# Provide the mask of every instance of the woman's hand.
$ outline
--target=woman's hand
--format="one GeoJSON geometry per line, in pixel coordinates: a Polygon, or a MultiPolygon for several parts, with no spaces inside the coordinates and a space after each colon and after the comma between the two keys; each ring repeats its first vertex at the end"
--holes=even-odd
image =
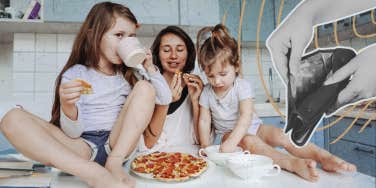
{"type": "Polygon", "coordinates": [[[180,99],[182,92],[183,88],[182,83],[182,79],[180,75],[180,73],[175,73],[171,83],[170,86],[171,91],[172,95],[172,102],[174,102],[180,99]]]}
{"type": "Polygon", "coordinates": [[[143,63],[143,65],[146,71],[150,73],[153,73],[157,71],[157,70],[154,65],[152,61],[152,54],[150,49],[145,50],[146,52],[146,57],[143,63]]]}
{"type": "Polygon", "coordinates": [[[202,91],[203,87],[203,83],[199,76],[197,75],[184,73],[183,75],[183,79],[188,88],[188,92],[192,102],[197,101],[198,101],[202,91]]]}

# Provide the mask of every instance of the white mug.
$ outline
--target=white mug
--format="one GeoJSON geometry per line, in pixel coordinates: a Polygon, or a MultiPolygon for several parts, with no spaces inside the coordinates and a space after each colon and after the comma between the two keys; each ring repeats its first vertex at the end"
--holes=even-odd
{"type": "Polygon", "coordinates": [[[137,68],[141,67],[139,65],[145,60],[146,56],[145,48],[143,46],[140,42],[136,37],[124,37],[119,43],[119,45],[117,49],[117,52],[122,60],[123,60],[124,64],[129,67],[137,68]]]}
{"type": "Polygon", "coordinates": [[[208,158],[211,161],[220,166],[225,166],[226,160],[239,155],[250,155],[250,152],[248,151],[243,151],[241,147],[237,147],[235,151],[236,152],[229,153],[225,153],[219,152],[220,145],[213,145],[205,148],[201,148],[199,151],[199,156],[204,158],[208,158]],[[207,157],[203,155],[204,152],[207,156],[207,157]]]}

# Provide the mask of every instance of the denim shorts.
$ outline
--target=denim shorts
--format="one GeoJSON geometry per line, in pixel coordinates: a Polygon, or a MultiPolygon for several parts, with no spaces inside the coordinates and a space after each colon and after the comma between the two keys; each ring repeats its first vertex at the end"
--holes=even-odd
{"type": "Polygon", "coordinates": [[[111,151],[109,144],[109,139],[110,131],[104,130],[101,130],[97,131],[87,131],[82,134],[81,137],[90,147],[92,151],[91,159],[89,160],[96,162],[101,165],[104,166],[106,162],[108,155],[111,151]]]}

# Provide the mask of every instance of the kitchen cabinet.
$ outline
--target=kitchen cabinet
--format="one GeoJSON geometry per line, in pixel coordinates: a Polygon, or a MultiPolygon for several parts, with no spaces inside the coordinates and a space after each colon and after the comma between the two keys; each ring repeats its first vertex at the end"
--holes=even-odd
{"type": "MultiPolygon", "coordinates": [[[[359,131],[368,119],[358,119],[348,133],[341,139],[337,143],[329,144],[334,140],[340,135],[349,127],[355,118],[344,118],[333,126],[325,130],[325,145],[328,150],[332,153],[357,166],[358,171],[372,176],[376,176],[376,125],[376,121],[372,121],[363,132],[359,133],[359,131]]],[[[328,124],[336,119],[337,119],[337,115],[329,119],[328,124]]]]}
{"type": "MultiPolygon", "coordinates": [[[[273,125],[278,127],[284,129],[285,123],[285,122],[281,117],[275,116],[277,117],[261,117],[262,120],[265,125],[273,125]]],[[[322,131],[316,131],[312,137],[311,138],[310,142],[311,142],[322,148],[324,148],[324,132],[322,131]]],[[[322,124],[321,122],[319,126],[322,126],[323,122],[322,124]]]]}

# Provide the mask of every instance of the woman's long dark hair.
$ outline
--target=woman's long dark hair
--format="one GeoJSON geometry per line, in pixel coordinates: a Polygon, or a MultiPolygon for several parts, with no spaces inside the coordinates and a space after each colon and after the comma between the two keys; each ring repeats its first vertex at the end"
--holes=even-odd
{"type": "MultiPolygon", "coordinates": [[[[59,88],[61,83],[62,75],[70,68],[77,64],[81,64],[88,67],[97,68],[100,58],[100,44],[102,37],[115,23],[115,19],[118,17],[126,18],[138,26],[138,23],[136,18],[130,9],[120,4],[109,2],[102,2],[93,6],[82,25],[75,39],[70,57],[62,70],[57,77],[55,84],[55,92],[54,103],[52,109],[50,122],[56,126],[60,127],[60,103],[59,88]]],[[[121,72],[125,75],[127,80],[132,76],[128,74],[127,67],[123,64],[119,65],[114,65],[114,67],[117,72],[121,72]]]]}
{"type": "Polygon", "coordinates": [[[175,26],[167,26],[167,27],[161,30],[156,37],[152,45],[151,49],[153,57],[153,62],[159,69],[163,74],[163,68],[160,60],[159,53],[160,48],[161,40],[163,36],[170,33],[175,35],[182,39],[184,42],[187,48],[188,55],[186,63],[183,69],[184,74],[185,73],[189,73],[194,69],[195,63],[196,53],[193,41],[185,31],[179,27],[175,26]]]}

